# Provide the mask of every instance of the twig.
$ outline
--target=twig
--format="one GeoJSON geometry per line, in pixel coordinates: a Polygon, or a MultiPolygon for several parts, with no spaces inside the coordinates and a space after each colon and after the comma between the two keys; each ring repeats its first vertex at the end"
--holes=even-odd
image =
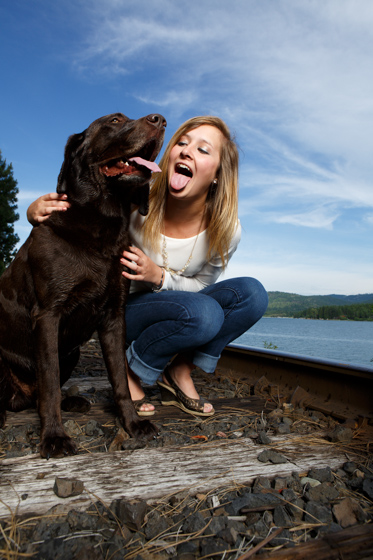
{"type": "Polygon", "coordinates": [[[259,550],[268,543],[282,532],[283,528],[277,528],[273,533],[269,535],[262,541],[249,551],[240,556],[237,560],[246,560],[248,559],[255,554],[259,550]]]}

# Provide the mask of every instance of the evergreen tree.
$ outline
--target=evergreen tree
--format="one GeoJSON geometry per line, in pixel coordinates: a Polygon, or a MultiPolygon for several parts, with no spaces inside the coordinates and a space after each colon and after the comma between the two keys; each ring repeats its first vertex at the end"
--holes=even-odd
{"type": "Polygon", "coordinates": [[[14,178],[12,164],[7,165],[0,151],[0,275],[10,263],[16,251],[15,246],[19,240],[18,236],[14,231],[14,223],[20,216],[16,213],[18,188],[17,187],[17,182],[14,178]]]}

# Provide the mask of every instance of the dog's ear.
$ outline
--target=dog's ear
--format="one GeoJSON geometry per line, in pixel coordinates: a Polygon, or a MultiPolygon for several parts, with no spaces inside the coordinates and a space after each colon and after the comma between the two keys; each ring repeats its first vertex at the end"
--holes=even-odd
{"type": "Polygon", "coordinates": [[[134,189],[131,196],[131,201],[134,205],[138,206],[138,212],[145,217],[148,213],[149,207],[149,183],[140,187],[134,189]]]}
{"type": "Polygon", "coordinates": [[[79,134],[75,134],[69,137],[65,147],[64,160],[58,177],[57,186],[57,193],[62,194],[68,194],[68,184],[72,166],[76,156],[83,144],[85,137],[85,131],[79,134]]]}

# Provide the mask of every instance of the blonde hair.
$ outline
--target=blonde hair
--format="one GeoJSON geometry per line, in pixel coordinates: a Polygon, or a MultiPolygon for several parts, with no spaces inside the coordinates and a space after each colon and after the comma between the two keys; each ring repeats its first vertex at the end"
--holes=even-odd
{"type": "Polygon", "coordinates": [[[237,226],[238,218],[238,152],[236,144],[226,124],[220,118],[212,116],[199,116],[190,119],[180,126],[169,142],[159,165],[162,170],[153,181],[150,193],[149,206],[149,212],[143,226],[143,242],[154,250],[159,251],[161,234],[165,212],[168,188],[168,168],[170,152],[180,139],[184,135],[189,131],[203,125],[215,126],[221,132],[224,138],[220,156],[220,164],[217,174],[217,185],[211,187],[206,200],[207,230],[209,241],[207,260],[217,254],[221,257],[224,267],[226,266],[229,247],[237,226]]]}

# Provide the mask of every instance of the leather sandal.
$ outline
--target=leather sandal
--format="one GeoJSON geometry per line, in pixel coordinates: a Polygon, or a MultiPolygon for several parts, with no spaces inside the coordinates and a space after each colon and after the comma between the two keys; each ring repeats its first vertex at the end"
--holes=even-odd
{"type": "Polygon", "coordinates": [[[200,416],[212,416],[215,412],[214,408],[209,412],[204,412],[204,405],[207,401],[203,398],[195,399],[187,396],[176,384],[171,377],[167,368],[164,371],[164,376],[169,384],[167,384],[162,381],[157,381],[158,386],[160,387],[161,395],[161,404],[165,406],[176,406],[188,414],[200,416]]]}
{"type": "Polygon", "coordinates": [[[132,401],[134,405],[136,411],[139,416],[151,416],[155,414],[155,410],[147,410],[149,411],[140,410],[142,405],[145,404],[151,404],[146,401],[146,397],[145,396],[141,399],[132,401]]]}

